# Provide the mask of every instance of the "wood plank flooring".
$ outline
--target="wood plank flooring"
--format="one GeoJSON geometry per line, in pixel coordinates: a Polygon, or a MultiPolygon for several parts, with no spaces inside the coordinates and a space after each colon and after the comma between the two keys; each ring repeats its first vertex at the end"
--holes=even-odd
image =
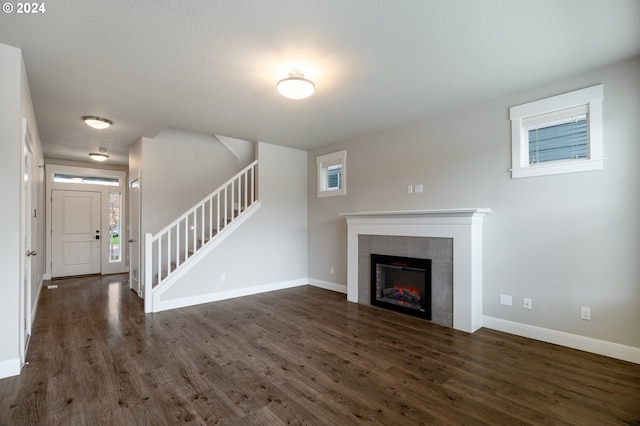
{"type": "Polygon", "coordinates": [[[417,425],[421,424],[466,425],[570,424],[575,425],[640,424],[640,365],[629,363],[485,329],[468,334],[375,308],[347,303],[344,295],[311,287],[302,287],[148,315],[143,314],[142,300],[128,289],[126,275],[57,280],[58,290],[43,289],[28,353],[28,363],[20,376],[0,380],[0,425],[169,425],[186,424],[273,425],[296,424],[321,425],[417,425]]]}

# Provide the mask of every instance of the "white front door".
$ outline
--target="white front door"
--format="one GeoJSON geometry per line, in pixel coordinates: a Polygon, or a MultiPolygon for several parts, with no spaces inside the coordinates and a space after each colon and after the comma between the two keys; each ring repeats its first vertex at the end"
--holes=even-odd
{"type": "Polygon", "coordinates": [[[136,180],[130,183],[129,195],[130,197],[130,226],[129,241],[130,245],[129,249],[130,257],[130,288],[136,292],[140,297],[144,297],[144,293],[140,276],[140,245],[139,241],[140,217],[140,180],[136,180]]]}
{"type": "Polygon", "coordinates": [[[52,190],[52,277],[72,276],[77,275],[96,274],[101,272],[101,207],[101,192],[52,190]]]}

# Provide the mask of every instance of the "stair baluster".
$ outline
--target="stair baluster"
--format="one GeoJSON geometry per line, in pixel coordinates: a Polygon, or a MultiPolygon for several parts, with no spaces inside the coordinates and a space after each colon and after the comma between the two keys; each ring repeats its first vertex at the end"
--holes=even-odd
{"type": "Polygon", "coordinates": [[[257,160],[245,168],[155,235],[146,234],[144,251],[145,303],[145,311],[150,312],[152,291],[192,260],[198,252],[211,243],[224,232],[226,227],[248,211],[257,201],[256,186],[256,171],[258,164],[257,160]]]}

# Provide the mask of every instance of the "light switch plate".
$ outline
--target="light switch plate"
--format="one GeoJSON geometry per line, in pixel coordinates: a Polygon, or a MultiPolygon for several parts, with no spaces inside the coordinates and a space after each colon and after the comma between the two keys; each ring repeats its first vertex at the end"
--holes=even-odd
{"type": "Polygon", "coordinates": [[[512,297],[511,295],[507,295],[501,294],[500,297],[500,303],[501,305],[512,306],[512,297]]]}

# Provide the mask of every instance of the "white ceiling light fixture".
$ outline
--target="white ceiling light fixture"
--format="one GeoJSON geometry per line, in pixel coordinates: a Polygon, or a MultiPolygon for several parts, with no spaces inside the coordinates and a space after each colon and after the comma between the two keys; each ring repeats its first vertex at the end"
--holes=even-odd
{"type": "Polygon", "coordinates": [[[93,160],[101,162],[106,161],[109,157],[106,153],[106,149],[104,148],[99,148],[99,152],[95,153],[90,153],[89,156],[93,160]]]}
{"type": "Polygon", "coordinates": [[[287,98],[297,100],[307,98],[315,93],[315,86],[313,82],[304,78],[304,74],[299,72],[291,72],[287,78],[280,80],[277,84],[277,88],[278,92],[287,98]]]}
{"type": "Polygon", "coordinates": [[[113,123],[112,121],[105,118],[103,118],[95,116],[83,116],[82,118],[87,125],[96,129],[104,129],[110,127],[113,123]]]}

